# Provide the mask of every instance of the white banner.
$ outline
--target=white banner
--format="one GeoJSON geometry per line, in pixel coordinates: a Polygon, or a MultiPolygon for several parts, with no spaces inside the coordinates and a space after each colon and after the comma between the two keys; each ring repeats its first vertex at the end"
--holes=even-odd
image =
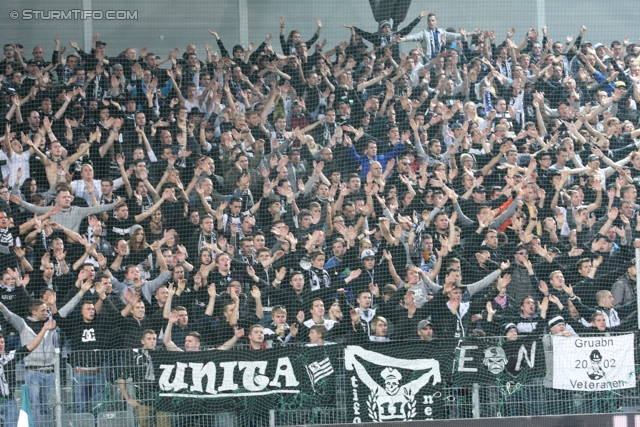
{"type": "Polygon", "coordinates": [[[636,380],[634,360],[634,334],[605,337],[571,337],[553,336],[553,388],[558,389],[581,391],[602,391],[619,389],[632,388],[636,386],[636,380]]]}
{"type": "Polygon", "coordinates": [[[352,423],[381,422],[421,420],[438,418],[442,416],[440,408],[444,408],[441,390],[433,387],[441,383],[440,363],[435,359],[404,359],[397,357],[403,350],[393,345],[380,345],[376,352],[359,346],[346,346],[344,363],[352,390],[349,394],[348,414],[352,423]]]}

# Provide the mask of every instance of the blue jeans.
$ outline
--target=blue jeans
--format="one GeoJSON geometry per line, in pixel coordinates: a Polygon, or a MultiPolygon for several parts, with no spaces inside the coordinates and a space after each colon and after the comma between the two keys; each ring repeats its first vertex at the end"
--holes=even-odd
{"type": "Polygon", "coordinates": [[[85,373],[79,373],[74,370],[73,378],[75,406],[77,413],[92,413],[95,417],[101,410],[102,402],[104,395],[106,382],[104,373],[91,374],[85,373]]]}
{"type": "Polygon", "coordinates": [[[1,403],[0,410],[4,418],[4,427],[16,427],[18,419],[19,413],[17,402],[13,399],[6,399],[1,403]]]}
{"type": "Polygon", "coordinates": [[[33,370],[26,370],[25,375],[25,382],[29,388],[29,398],[36,427],[53,427],[54,423],[54,417],[53,410],[49,405],[54,394],[54,389],[55,377],[53,372],[49,373],[33,370]]]}

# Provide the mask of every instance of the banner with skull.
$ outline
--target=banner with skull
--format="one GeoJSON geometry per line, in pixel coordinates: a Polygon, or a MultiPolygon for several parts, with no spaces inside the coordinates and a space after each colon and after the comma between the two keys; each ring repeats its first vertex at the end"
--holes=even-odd
{"type": "Polygon", "coordinates": [[[489,383],[494,384],[511,383],[511,385],[522,382],[527,378],[544,375],[544,367],[545,363],[542,343],[539,336],[521,336],[514,340],[487,338],[469,338],[459,343],[453,367],[453,383],[460,386],[465,385],[489,383]]]}
{"type": "Polygon", "coordinates": [[[434,356],[438,353],[435,345],[420,345],[412,358],[401,358],[407,354],[406,345],[400,344],[388,343],[365,346],[347,346],[345,350],[345,364],[348,401],[347,406],[349,422],[357,423],[364,422],[383,422],[440,419],[443,413],[444,401],[442,390],[443,382],[440,363],[434,356]]]}

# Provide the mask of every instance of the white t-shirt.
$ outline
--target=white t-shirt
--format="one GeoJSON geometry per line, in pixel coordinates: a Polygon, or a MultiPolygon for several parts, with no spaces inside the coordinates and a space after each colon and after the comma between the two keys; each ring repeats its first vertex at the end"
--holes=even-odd
{"type": "Polygon", "coordinates": [[[21,168],[22,170],[22,176],[20,180],[19,185],[21,185],[26,179],[30,177],[29,160],[31,153],[27,150],[20,154],[13,151],[11,157],[8,158],[8,174],[10,172],[9,187],[13,187],[15,184],[15,178],[16,178],[18,169],[21,168]]]}

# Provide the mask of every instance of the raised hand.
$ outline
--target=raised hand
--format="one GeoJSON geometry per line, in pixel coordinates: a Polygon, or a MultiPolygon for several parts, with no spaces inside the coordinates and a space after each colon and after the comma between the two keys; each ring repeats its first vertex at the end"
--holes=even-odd
{"type": "Polygon", "coordinates": [[[55,320],[51,319],[49,319],[43,326],[45,330],[49,331],[55,329],[57,325],[55,320]]]}
{"type": "Polygon", "coordinates": [[[379,297],[379,288],[377,284],[370,283],[369,285],[369,289],[371,293],[374,297],[379,297]]]}
{"type": "Polygon", "coordinates": [[[356,325],[360,323],[361,321],[360,313],[357,310],[353,309],[350,312],[350,317],[353,324],[356,325]]]}
{"type": "Polygon", "coordinates": [[[91,280],[85,280],[81,285],[81,291],[83,291],[85,293],[89,291],[92,288],[93,284],[91,280]]]}
{"type": "Polygon", "coordinates": [[[173,310],[170,315],[168,321],[169,323],[174,324],[178,321],[179,317],[179,315],[177,311],[175,310],[173,310]]]}
{"type": "Polygon", "coordinates": [[[493,308],[493,305],[491,301],[487,301],[486,306],[486,310],[488,315],[492,317],[493,316],[497,313],[497,310],[493,308]]]}
{"type": "Polygon", "coordinates": [[[252,286],[251,291],[251,296],[256,300],[260,299],[261,295],[261,293],[260,289],[256,286],[252,286]]]}

